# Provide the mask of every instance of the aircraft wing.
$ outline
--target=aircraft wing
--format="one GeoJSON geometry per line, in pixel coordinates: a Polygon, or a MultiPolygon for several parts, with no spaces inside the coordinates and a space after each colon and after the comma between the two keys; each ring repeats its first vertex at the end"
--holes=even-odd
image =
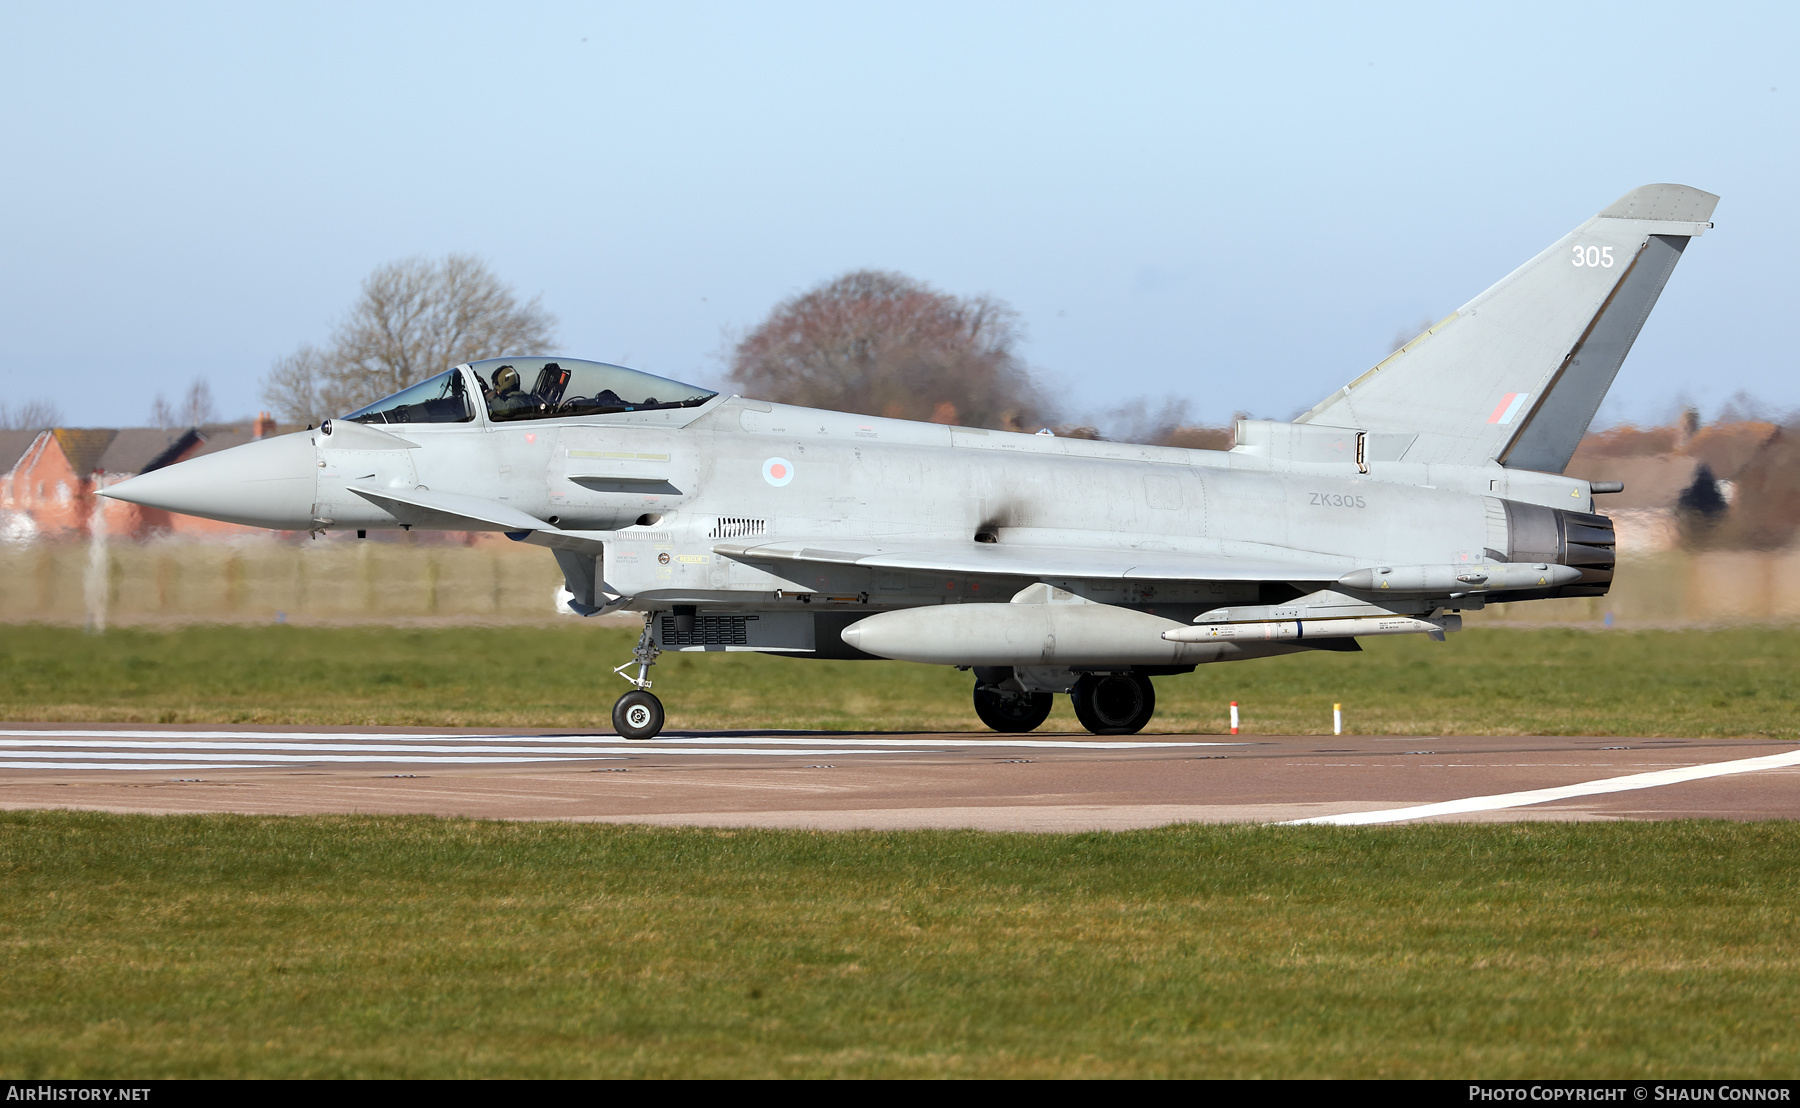
{"type": "Polygon", "coordinates": [[[922,572],[1030,577],[1189,581],[1333,581],[1356,566],[1350,559],[1260,547],[1245,552],[1208,554],[1064,546],[969,543],[896,543],[827,539],[759,544],[718,543],[713,552],[742,561],[830,564],[922,572]]]}
{"type": "MultiPolygon", "coordinates": [[[[933,542],[885,542],[832,539],[755,544],[718,543],[713,552],[738,560],[841,565],[918,572],[998,576],[1183,581],[1333,581],[1358,566],[1349,559],[1251,544],[1231,544],[1245,548],[1203,553],[1067,545],[933,542]]],[[[417,490],[372,489],[352,486],[350,490],[413,526],[506,532],[534,544],[585,555],[598,555],[604,547],[597,534],[564,531],[502,502],[463,494],[417,490]]]]}

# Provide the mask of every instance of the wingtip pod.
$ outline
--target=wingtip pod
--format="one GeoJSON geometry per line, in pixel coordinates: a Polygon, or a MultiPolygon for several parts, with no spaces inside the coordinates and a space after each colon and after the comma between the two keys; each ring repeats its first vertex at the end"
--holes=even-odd
{"type": "Polygon", "coordinates": [[[1599,213],[1599,218],[1636,219],[1686,223],[1709,224],[1720,197],[1693,187],[1678,184],[1660,183],[1641,186],[1627,193],[1599,213]]]}

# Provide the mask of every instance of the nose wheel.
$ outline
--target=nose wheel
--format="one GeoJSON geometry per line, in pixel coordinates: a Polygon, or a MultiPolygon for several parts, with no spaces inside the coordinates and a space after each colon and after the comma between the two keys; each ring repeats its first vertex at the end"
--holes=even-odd
{"type": "Polygon", "coordinates": [[[635,740],[650,739],[657,735],[663,727],[665,716],[663,705],[655,695],[640,689],[625,693],[616,701],[612,711],[612,724],[617,733],[627,739],[635,740]]]}
{"type": "Polygon", "coordinates": [[[648,691],[651,685],[646,673],[661,652],[655,642],[653,628],[654,613],[646,612],[644,625],[631,661],[613,670],[635,687],[616,701],[612,711],[612,725],[617,733],[627,739],[639,740],[652,738],[661,732],[665,719],[664,709],[660,700],[648,691]],[[636,669],[635,676],[627,673],[634,665],[636,669]]]}

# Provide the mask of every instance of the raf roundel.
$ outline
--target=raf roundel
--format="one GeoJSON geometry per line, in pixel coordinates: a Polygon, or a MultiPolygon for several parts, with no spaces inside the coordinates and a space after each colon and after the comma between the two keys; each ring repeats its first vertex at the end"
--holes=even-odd
{"type": "Polygon", "coordinates": [[[774,457],[765,461],[762,468],[763,477],[771,486],[782,487],[790,483],[794,475],[794,465],[785,458],[774,457]]]}

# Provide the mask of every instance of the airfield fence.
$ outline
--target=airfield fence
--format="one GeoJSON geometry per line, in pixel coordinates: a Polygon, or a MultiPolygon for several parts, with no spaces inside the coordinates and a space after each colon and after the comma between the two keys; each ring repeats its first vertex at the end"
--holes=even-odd
{"type": "MultiPolygon", "coordinates": [[[[296,542],[256,539],[225,542],[160,541],[110,544],[103,552],[104,618],[110,624],[294,621],[344,623],[556,622],[554,598],[562,577],[546,551],[492,537],[466,545],[332,539],[296,542]]],[[[1469,626],[1608,626],[1647,628],[1800,621],[1800,550],[1766,551],[1660,552],[1622,560],[1611,593],[1607,596],[1498,606],[1466,616],[1469,626]]],[[[82,625],[90,620],[91,548],[84,543],[0,544],[0,621],[82,625]]]]}
{"type": "MultiPolygon", "coordinates": [[[[502,540],[462,544],[418,544],[340,539],[296,542],[253,539],[223,542],[163,541],[109,544],[104,551],[104,619],[118,625],[170,622],[260,622],[280,620],[341,623],[550,621],[558,618],[553,601],[562,576],[547,551],[502,540]]],[[[69,624],[89,623],[92,548],[82,543],[41,543],[0,548],[0,621],[69,624]]]]}
{"type": "Polygon", "coordinates": [[[1669,551],[1626,557],[1620,560],[1608,596],[1496,605],[1465,617],[1469,626],[1615,626],[1645,628],[1800,622],[1800,548],[1774,551],[1722,550],[1697,552],[1669,551]]]}

